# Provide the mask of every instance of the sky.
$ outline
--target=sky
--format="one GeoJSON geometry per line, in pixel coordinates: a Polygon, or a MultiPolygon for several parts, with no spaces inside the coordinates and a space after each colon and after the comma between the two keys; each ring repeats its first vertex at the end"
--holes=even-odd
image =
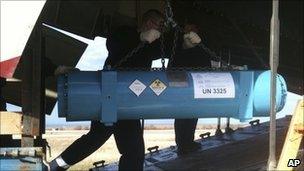
{"type": "MultiPolygon", "coordinates": [[[[43,6],[46,1],[5,1],[1,0],[1,44],[0,53],[1,61],[3,61],[13,57],[20,56],[22,52],[26,42],[43,6]]],[[[88,45],[76,67],[82,70],[98,70],[102,69],[103,65],[108,53],[105,45],[106,39],[101,37],[96,37],[92,40],[81,37],[59,30],[59,31],[69,35],[75,38],[87,43],[88,45]]],[[[292,93],[288,93],[287,102],[285,106],[282,111],[277,114],[277,117],[283,117],[287,114],[291,114],[295,107],[297,101],[303,97],[292,93]]],[[[60,124],[88,124],[88,122],[71,122],[67,123],[64,118],[58,118],[57,107],[55,107],[51,115],[46,117],[47,125],[60,124]]],[[[154,124],[172,124],[174,120],[164,119],[162,120],[150,120],[146,122],[154,124]]],[[[217,119],[199,119],[199,123],[216,123],[217,119]]],[[[20,107],[18,107],[8,104],[8,111],[20,111],[20,107]]],[[[158,60],[153,62],[152,67],[160,67],[161,65],[160,60],[158,60]]],[[[264,121],[268,121],[270,117],[265,117],[263,118],[258,118],[264,121]]],[[[232,119],[231,123],[239,123],[238,120],[232,119]]]]}
{"type": "Polygon", "coordinates": [[[18,56],[20,55],[29,36],[35,22],[45,2],[46,1],[6,1],[0,0],[1,6],[1,48],[0,53],[1,61],[5,60],[12,57],[18,56]]]}

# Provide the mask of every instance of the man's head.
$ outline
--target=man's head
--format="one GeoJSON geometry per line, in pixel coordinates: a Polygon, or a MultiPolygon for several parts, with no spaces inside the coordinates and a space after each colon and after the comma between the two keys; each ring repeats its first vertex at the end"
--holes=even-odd
{"type": "Polygon", "coordinates": [[[142,31],[146,31],[151,29],[155,29],[156,30],[161,31],[161,30],[163,26],[164,18],[162,13],[157,10],[153,9],[151,9],[149,10],[143,14],[142,18],[142,22],[140,30],[142,31]]]}

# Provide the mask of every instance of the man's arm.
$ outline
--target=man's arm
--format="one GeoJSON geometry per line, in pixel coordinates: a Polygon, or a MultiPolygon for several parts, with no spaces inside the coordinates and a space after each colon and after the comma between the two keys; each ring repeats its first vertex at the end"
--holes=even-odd
{"type": "MultiPolygon", "coordinates": [[[[138,33],[137,32],[135,28],[127,27],[120,27],[114,32],[109,37],[107,41],[107,48],[109,52],[108,58],[107,59],[105,63],[105,65],[109,65],[114,66],[129,53],[141,44],[144,43],[145,45],[141,48],[145,48],[144,52],[146,52],[142,55],[149,55],[153,56],[152,54],[153,50],[152,50],[156,41],[160,36],[160,32],[154,29],[152,29],[138,33]]],[[[134,54],[134,56],[132,56],[124,63],[121,65],[123,66],[125,65],[129,67],[132,66],[140,66],[142,65],[140,61],[147,56],[143,56],[139,55],[142,51],[140,48],[139,51],[134,54]],[[138,59],[137,57],[141,58],[142,59],[138,59]]]]}
{"type": "Polygon", "coordinates": [[[196,33],[191,31],[183,35],[183,40],[181,49],[178,52],[175,56],[173,60],[171,61],[170,66],[175,67],[210,67],[211,65],[210,57],[203,49],[198,46],[198,44],[202,42],[202,41],[201,37],[196,33]]]}
{"type": "Polygon", "coordinates": [[[118,28],[113,32],[111,34],[107,39],[106,44],[108,51],[108,56],[105,62],[105,66],[108,65],[114,66],[115,65],[133,49],[138,45],[139,41],[139,36],[135,28],[130,27],[126,26],[123,26],[118,28]]]}

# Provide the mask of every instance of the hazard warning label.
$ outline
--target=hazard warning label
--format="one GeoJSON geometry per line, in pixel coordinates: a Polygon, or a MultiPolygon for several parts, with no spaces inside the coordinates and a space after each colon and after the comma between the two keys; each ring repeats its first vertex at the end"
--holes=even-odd
{"type": "Polygon", "coordinates": [[[157,79],[153,81],[150,86],[149,86],[154,93],[158,96],[164,91],[167,87],[161,80],[157,79]]]}
{"type": "Polygon", "coordinates": [[[129,87],[130,90],[138,96],[145,90],[146,86],[146,85],[143,84],[143,83],[136,79],[129,87]]]}

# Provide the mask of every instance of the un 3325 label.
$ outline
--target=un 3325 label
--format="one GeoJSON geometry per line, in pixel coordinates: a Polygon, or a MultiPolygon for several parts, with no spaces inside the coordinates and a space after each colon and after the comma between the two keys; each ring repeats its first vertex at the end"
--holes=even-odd
{"type": "Polygon", "coordinates": [[[226,94],[227,92],[226,88],[210,88],[208,89],[202,89],[202,93],[205,94],[226,94]]]}

